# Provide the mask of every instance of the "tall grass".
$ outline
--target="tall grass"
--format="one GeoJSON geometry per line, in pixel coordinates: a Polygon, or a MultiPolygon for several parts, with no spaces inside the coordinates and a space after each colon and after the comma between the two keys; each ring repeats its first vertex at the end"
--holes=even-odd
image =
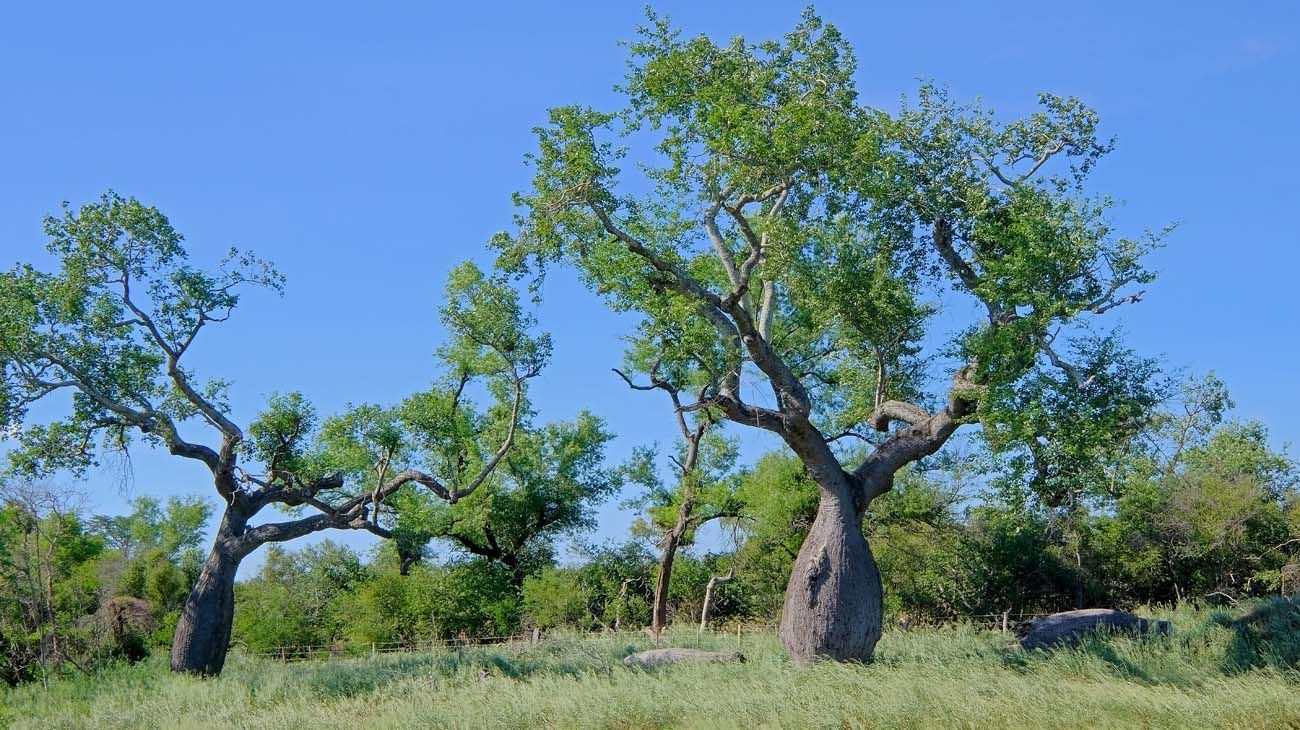
{"type": "MultiPolygon", "coordinates": [[[[547,727],[647,728],[878,728],[1005,727],[1300,728],[1300,679],[1281,644],[1299,637],[1269,635],[1268,626],[1287,628],[1290,618],[1246,627],[1222,615],[1182,610],[1166,616],[1176,625],[1173,637],[1090,639],[1076,648],[1049,653],[1016,651],[1004,634],[963,627],[887,633],[871,665],[825,664],[802,670],[790,666],[774,636],[709,634],[697,640],[705,648],[740,650],[748,661],[738,664],[677,665],[653,672],[624,668],[620,658],[651,645],[646,637],[558,637],[537,646],[503,647],[288,664],[233,655],[222,678],[209,681],[170,675],[163,657],[53,683],[48,691],[32,685],[1,694],[0,723],[17,728],[524,728],[547,727]]],[[[670,635],[669,645],[698,645],[693,630],[670,635]]]]}

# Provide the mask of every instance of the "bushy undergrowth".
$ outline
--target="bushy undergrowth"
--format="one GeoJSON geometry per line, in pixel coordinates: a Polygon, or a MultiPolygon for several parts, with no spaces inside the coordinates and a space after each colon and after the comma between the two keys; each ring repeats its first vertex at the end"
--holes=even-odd
{"type": "Polygon", "coordinates": [[[828,664],[802,670],[790,666],[773,635],[697,634],[684,628],[672,634],[666,644],[741,651],[747,660],[739,664],[681,665],[650,672],[625,668],[620,658],[652,644],[645,635],[553,636],[541,644],[288,664],[234,655],[221,679],[203,680],[170,675],[161,658],[54,682],[47,691],[33,684],[4,694],[0,722],[15,728],[384,728],[681,727],[690,728],[1167,727],[1300,728],[1300,679],[1296,663],[1296,606],[1278,601],[1258,605],[1249,616],[1182,610],[1156,616],[1174,621],[1175,635],[1149,638],[1099,637],[1055,653],[1018,651],[1009,636],[963,626],[887,633],[872,665],[828,664]]]}

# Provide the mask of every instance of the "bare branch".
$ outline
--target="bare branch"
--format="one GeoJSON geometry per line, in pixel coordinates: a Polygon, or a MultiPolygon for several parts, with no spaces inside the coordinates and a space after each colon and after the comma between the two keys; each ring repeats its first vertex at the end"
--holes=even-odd
{"type": "Polygon", "coordinates": [[[192,339],[202,325],[203,317],[180,348],[174,348],[163,335],[151,317],[131,300],[129,275],[124,272],[121,280],[122,290],[122,300],[144,326],[155,344],[163,351],[167,358],[167,373],[180,391],[199,411],[204,417],[225,435],[237,441],[242,439],[242,431],[224,414],[194,389],[187,376],[179,365],[179,358],[189,346],[192,339]]]}
{"type": "Polygon", "coordinates": [[[1016,313],[1004,311],[1001,305],[986,299],[980,292],[980,279],[971,264],[964,259],[955,249],[953,240],[954,232],[950,223],[946,219],[940,218],[934,221],[932,229],[932,240],[935,247],[950,269],[955,274],[970,293],[981,301],[987,309],[990,321],[995,324],[1005,323],[1009,318],[1014,319],[1016,313]]]}
{"type": "Polygon", "coordinates": [[[825,442],[829,444],[842,439],[850,437],[856,438],[870,444],[870,440],[868,436],[852,429],[847,429],[835,435],[824,437],[825,442]]]}
{"type": "Polygon", "coordinates": [[[1078,367],[1073,365],[1057,355],[1050,345],[1050,341],[1040,337],[1038,343],[1040,348],[1054,366],[1063,371],[1074,383],[1077,389],[1081,391],[1089,387],[1096,376],[1085,377],[1078,367]]]}
{"type": "Polygon", "coordinates": [[[642,391],[647,391],[659,389],[668,389],[667,384],[662,381],[653,379],[650,384],[641,385],[634,382],[631,377],[618,368],[611,368],[611,370],[620,376],[631,389],[642,391]]]}
{"type": "Polygon", "coordinates": [[[772,326],[774,315],[775,281],[765,280],[762,285],[762,290],[758,318],[758,328],[759,336],[770,343],[772,326]]]}
{"type": "Polygon", "coordinates": [[[1088,310],[1095,314],[1099,315],[1124,304],[1133,304],[1141,302],[1146,292],[1143,290],[1130,295],[1125,296],[1117,299],[1101,302],[1096,302],[1089,306],[1088,310]]]}
{"type": "Polygon", "coordinates": [[[464,489],[456,488],[451,491],[447,499],[452,504],[475,491],[493,472],[504,457],[512,447],[518,426],[523,394],[523,378],[516,377],[514,385],[514,396],[508,433],[493,456],[482,468],[472,481],[464,489]]]}
{"type": "MultiPolygon", "coordinates": [[[[152,433],[159,436],[172,454],[202,461],[215,473],[219,471],[222,463],[220,454],[208,447],[191,443],[181,438],[175,425],[169,417],[150,408],[145,411],[134,409],[110,397],[97,387],[86,373],[62,358],[45,351],[37,351],[36,356],[53,364],[70,376],[75,383],[74,387],[100,406],[121,418],[124,423],[139,429],[144,433],[152,433]]],[[[229,496],[223,492],[222,497],[229,496]]]]}
{"type": "Polygon", "coordinates": [[[724,192],[710,208],[703,218],[703,224],[716,253],[726,272],[733,292],[739,291],[741,287],[741,282],[734,258],[729,246],[723,237],[717,225],[716,217],[724,202],[724,196],[728,194],[724,192]]]}

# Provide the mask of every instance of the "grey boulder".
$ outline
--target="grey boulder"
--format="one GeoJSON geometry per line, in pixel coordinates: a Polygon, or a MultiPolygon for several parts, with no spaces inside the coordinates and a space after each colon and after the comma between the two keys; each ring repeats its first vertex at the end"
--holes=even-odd
{"type": "Polygon", "coordinates": [[[1153,632],[1165,636],[1172,630],[1169,622],[1144,618],[1128,612],[1109,609],[1084,609],[1058,613],[1038,619],[1031,624],[1028,632],[1020,641],[1021,647],[1028,649],[1049,648],[1074,645],[1085,635],[1099,631],[1143,635],[1153,632]]]}
{"type": "Polygon", "coordinates": [[[628,656],[622,661],[627,667],[654,668],[681,662],[733,662],[744,661],[743,656],[738,652],[720,652],[686,648],[666,648],[643,651],[628,656]]]}

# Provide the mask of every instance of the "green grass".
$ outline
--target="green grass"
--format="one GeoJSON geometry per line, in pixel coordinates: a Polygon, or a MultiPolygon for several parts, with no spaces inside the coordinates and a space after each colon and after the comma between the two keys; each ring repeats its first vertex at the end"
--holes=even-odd
{"type": "MultiPolygon", "coordinates": [[[[54,682],[48,691],[35,684],[0,694],[0,723],[19,728],[459,728],[597,727],[602,728],[873,728],[1002,727],[1300,728],[1300,677],[1294,671],[1296,635],[1272,636],[1258,624],[1247,631],[1220,615],[1182,611],[1173,614],[1175,636],[1141,640],[1117,637],[1092,639],[1073,650],[1028,654],[1010,648],[1006,636],[965,627],[887,633],[872,665],[825,664],[801,671],[789,665],[773,636],[705,635],[699,646],[744,652],[745,664],[680,665],[652,672],[624,668],[619,660],[633,650],[650,647],[647,638],[631,636],[557,638],[538,646],[283,664],[233,655],[221,679],[203,680],[170,675],[162,658],[54,682]]],[[[673,645],[696,646],[694,631],[673,635],[673,645]]],[[[1294,624],[1273,622],[1289,632],[1294,624]]]]}

